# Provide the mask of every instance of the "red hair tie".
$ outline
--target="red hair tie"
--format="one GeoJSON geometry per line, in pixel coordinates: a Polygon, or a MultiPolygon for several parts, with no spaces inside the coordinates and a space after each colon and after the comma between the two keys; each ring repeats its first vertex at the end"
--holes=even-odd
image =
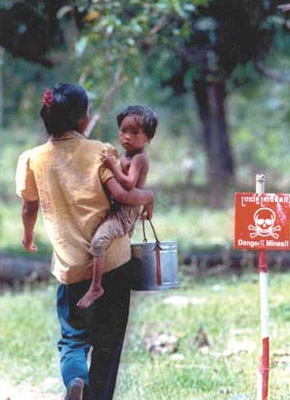
{"type": "Polygon", "coordinates": [[[47,108],[51,108],[52,105],[54,101],[54,98],[52,90],[48,89],[44,91],[43,97],[41,101],[43,105],[47,107],[47,108]]]}

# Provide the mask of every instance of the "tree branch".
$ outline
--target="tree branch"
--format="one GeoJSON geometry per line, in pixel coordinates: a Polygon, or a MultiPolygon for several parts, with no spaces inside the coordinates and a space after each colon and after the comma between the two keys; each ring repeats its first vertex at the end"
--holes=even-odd
{"type": "Polygon", "coordinates": [[[157,22],[153,28],[149,31],[149,35],[144,39],[142,40],[142,44],[148,46],[152,45],[153,42],[157,34],[169,23],[169,19],[167,15],[163,15],[157,22]]]}
{"type": "Polygon", "coordinates": [[[290,3],[287,4],[279,5],[277,8],[282,10],[284,12],[290,11],[290,3]]]}
{"type": "Polygon", "coordinates": [[[114,81],[112,85],[106,93],[104,97],[104,99],[101,105],[101,115],[108,113],[113,104],[116,93],[117,93],[126,80],[126,79],[123,75],[122,77],[123,67],[123,62],[124,61],[120,60],[117,66],[117,69],[115,74],[114,81]]]}
{"type": "MultiPolygon", "coordinates": [[[[120,88],[124,83],[127,79],[122,75],[123,69],[123,62],[121,59],[118,64],[113,83],[104,96],[104,99],[100,107],[100,113],[95,113],[92,118],[84,134],[87,137],[89,137],[97,122],[99,122],[102,117],[108,113],[113,104],[116,95],[120,88]]],[[[82,78],[85,72],[84,71],[80,79],[82,78]]]]}
{"type": "Polygon", "coordinates": [[[256,62],[255,61],[254,65],[257,71],[262,75],[266,77],[276,81],[280,83],[289,83],[290,85],[290,74],[285,75],[278,72],[279,71],[265,69],[260,63],[256,62]]]}
{"type": "Polygon", "coordinates": [[[168,24],[169,20],[167,16],[168,15],[163,15],[157,22],[155,26],[150,30],[150,36],[156,35],[158,33],[168,24]]]}
{"type": "Polygon", "coordinates": [[[81,86],[83,86],[90,71],[90,69],[87,65],[82,72],[79,78],[78,83],[81,86]]]}
{"type": "Polygon", "coordinates": [[[91,119],[84,133],[85,138],[86,137],[89,137],[97,122],[99,122],[100,118],[100,115],[96,113],[95,113],[91,119]]]}

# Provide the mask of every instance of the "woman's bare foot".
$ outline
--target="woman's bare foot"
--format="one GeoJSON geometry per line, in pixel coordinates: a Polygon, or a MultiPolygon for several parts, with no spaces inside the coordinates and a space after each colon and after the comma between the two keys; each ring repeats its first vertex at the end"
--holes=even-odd
{"type": "Polygon", "coordinates": [[[82,309],[87,308],[94,302],[103,295],[104,291],[105,290],[101,287],[97,287],[99,288],[89,288],[89,289],[86,293],[79,301],[77,304],[78,307],[82,309]]]}

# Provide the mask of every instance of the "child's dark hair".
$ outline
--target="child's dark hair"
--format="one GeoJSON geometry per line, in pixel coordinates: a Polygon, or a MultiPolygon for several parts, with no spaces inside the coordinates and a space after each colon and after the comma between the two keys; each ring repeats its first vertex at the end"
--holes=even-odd
{"type": "Polygon", "coordinates": [[[84,89],[79,85],[64,83],[58,83],[51,89],[45,90],[42,101],[43,105],[41,109],[40,114],[44,122],[48,135],[55,137],[60,137],[65,131],[78,130],[79,121],[86,116],[88,105],[88,97],[84,89]]]}
{"type": "Polygon", "coordinates": [[[120,127],[122,123],[123,120],[128,116],[136,115],[137,116],[141,117],[141,124],[143,132],[144,132],[149,139],[151,139],[154,137],[156,129],[158,124],[158,120],[157,115],[154,111],[147,107],[142,105],[133,105],[127,107],[117,115],[117,119],[118,127],[120,127]]]}

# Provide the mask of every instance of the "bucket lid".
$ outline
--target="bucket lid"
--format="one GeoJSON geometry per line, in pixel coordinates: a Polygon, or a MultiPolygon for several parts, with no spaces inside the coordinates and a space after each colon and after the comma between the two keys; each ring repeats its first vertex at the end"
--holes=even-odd
{"type": "MultiPolygon", "coordinates": [[[[167,248],[177,249],[177,241],[161,241],[163,242],[159,242],[161,249],[165,248],[169,249],[167,248]]],[[[137,243],[133,243],[132,242],[131,247],[154,247],[156,246],[156,242],[138,242],[137,243]]]]}

